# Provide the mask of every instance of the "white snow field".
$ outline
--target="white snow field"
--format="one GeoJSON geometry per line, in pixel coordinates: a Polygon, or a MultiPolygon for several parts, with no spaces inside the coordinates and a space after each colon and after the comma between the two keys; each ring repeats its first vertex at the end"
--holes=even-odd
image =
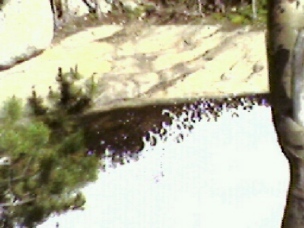
{"type": "Polygon", "coordinates": [[[176,143],[175,136],[181,131],[176,128],[180,123],[177,119],[170,128],[171,135],[165,142],[160,139],[154,148],[147,144],[139,161],[111,169],[104,173],[100,173],[98,181],[84,188],[84,192],[87,198],[87,203],[84,211],[75,211],[52,217],[40,226],[40,228],[55,228],[57,221],[60,228],[181,228],[221,228],[225,227],[242,228],[279,228],[284,209],[289,179],[289,169],[288,164],[278,145],[271,119],[270,107],[255,106],[251,112],[238,110],[239,117],[232,117],[232,111],[226,111],[216,122],[203,120],[195,124],[191,132],[185,130],[184,135],[188,134],[181,143],[176,143]]]}

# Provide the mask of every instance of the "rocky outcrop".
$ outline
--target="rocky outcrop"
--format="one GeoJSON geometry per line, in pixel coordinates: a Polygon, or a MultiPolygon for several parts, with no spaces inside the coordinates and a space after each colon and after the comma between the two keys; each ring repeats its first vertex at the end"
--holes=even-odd
{"type": "Polygon", "coordinates": [[[54,33],[53,20],[53,16],[50,5],[49,0],[11,0],[1,7],[0,14],[0,69],[5,69],[14,66],[16,63],[24,61],[48,48],[52,41],[54,33]]]}
{"type": "Polygon", "coordinates": [[[65,72],[77,65],[80,74],[87,78],[94,74],[99,86],[99,92],[95,102],[98,110],[124,106],[141,105],[148,103],[165,102],[178,99],[196,99],[202,97],[223,97],[236,95],[268,92],[268,74],[265,43],[265,31],[251,31],[247,27],[226,31],[219,25],[177,25],[149,26],[144,22],[136,22],[126,26],[116,25],[104,25],[87,29],[66,38],[59,43],[55,44],[38,57],[6,71],[0,72],[0,103],[9,95],[13,93],[18,97],[25,98],[29,96],[33,85],[41,96],[47,96],[49,86],[56,87],[56,76],[58,67],[62,67],[65,72]]]}

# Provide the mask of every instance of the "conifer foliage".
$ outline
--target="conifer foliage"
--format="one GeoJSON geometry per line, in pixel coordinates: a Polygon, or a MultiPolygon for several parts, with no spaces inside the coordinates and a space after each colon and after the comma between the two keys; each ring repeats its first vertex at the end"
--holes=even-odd
{"type": "Polygon", "coordinates": [[[89,182],[96,180],[100,161],[94,154],[86,152],[83,131],[74,121],[77,116],[92,106],[92,100],[97,88],[93,78],[86,81],[85,86],[75,86],[81,77],[76,68],[67,73],[63,74],[60,67],[57,76],[58,86],[58,91],[54,91],[50,86],[49,96],[45,100],[38,96],[33,87],[32,96],[28,99],[27,110],[20,99],[13,97],[4,103],[0,119],[0,227],[34,227],[48,218],[51,214],[64,212],[70,210],[83,208],[85,199],[79,189],[89,182]]]}

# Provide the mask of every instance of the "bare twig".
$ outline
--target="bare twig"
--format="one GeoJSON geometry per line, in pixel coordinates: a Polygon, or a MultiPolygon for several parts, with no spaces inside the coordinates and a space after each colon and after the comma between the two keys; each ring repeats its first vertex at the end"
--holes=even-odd
{"type": "Polygon", "coordinates": [[[198,11],[201,16],[204,16],[204,13],[202,11],[202,1],[201,0],[197,0],[198,2],[198,11]]]}
{"type": "Polygon", "coordinates": [[[252,0],[252,18],[253,20],[257,19],[257,1],[256,0],[252,0]]]}

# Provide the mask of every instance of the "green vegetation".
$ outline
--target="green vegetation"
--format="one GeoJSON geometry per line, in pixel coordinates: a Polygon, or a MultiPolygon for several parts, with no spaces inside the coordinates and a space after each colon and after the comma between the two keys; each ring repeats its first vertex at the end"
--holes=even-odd
{"type": "Polygon", "coordinates": [[[98,170],[100,166],[100,159],[92,153],[88,153],[86,148],[82,129],[73,121],[77,115],[81,114],[92,105],[92,99],[96,93],[96,85],[93,78],[87,80],[84,87],[74,85],[81,77],[76,68],[65,74],[59,69],[57,79],[59,86],[59,92],[54,92],[51,87],[47,100],[48,104],[39,97],[34,89],[26,107],[22,106],[22,101],[14,97],[5,102],[0,119],[0,226],[8,228],[20,225],[24,227],[34,227],[45,220],[53,213],[62,213],[68,210],[82,209],[86,200],[79,189],[88,183],[97,179],[98,170]]]}
{"type": "Polygon", "coordinates": [[[221,21],[229,21],[236,24],[241,24],[245,25],[250,24],[266,24],[267,6],[267,0],[256,0],[256,2],[251,1],[247,1],[241,0],[243,1],[220,1],[222,5],[221,7],[224,11],[219,10],[219,6],[215,4],[215,1],[211,3],[207,3],[202,6],[202,11],[206,16],[210,16],[215,19],[221,21]]]}
{"type": "Polygon", "coordinates": [[[227,12],[223,14],[223,17],[236,24],[264,24],[266,23],[267,9],[267,2],[264,0],[259,0],[261,1],[257,1],[256,8],[256,15],[254,15],[253,8],[254,7],[250,4],[245,4],[237,7],[232,11],[231,9],[227,11],[227,12]]]}
{"type": "MultiPolygon", "coordinates": [[[[233,23],[242,25],[253,24],[261,25],[266,23],[267,5],[267,1],[265,0],[248,1],[244,0],[238,1],[240,0],[223,1],[209,0],[205,1],[201,0],[166,0],[158,1],[154,0],[146,3],[143,3],[132,9],[129,7],[119,6],[115,6],[112,13],[118,16],[124,12],[131,19],[137,19],[140,17],[144,17],[144,15],[149,15],[155,13],[159,14],[160,12],[164,13],[173,12],[177,13],[175,17],[181,17],[180,13],[182,12],[186,15],[193,16],[203,16],[205,18],[211,17],[217,20],[222,21],[229,21],[233,23]]],[[[163,14],[162,17],[166,17],[163,14]]]]}

